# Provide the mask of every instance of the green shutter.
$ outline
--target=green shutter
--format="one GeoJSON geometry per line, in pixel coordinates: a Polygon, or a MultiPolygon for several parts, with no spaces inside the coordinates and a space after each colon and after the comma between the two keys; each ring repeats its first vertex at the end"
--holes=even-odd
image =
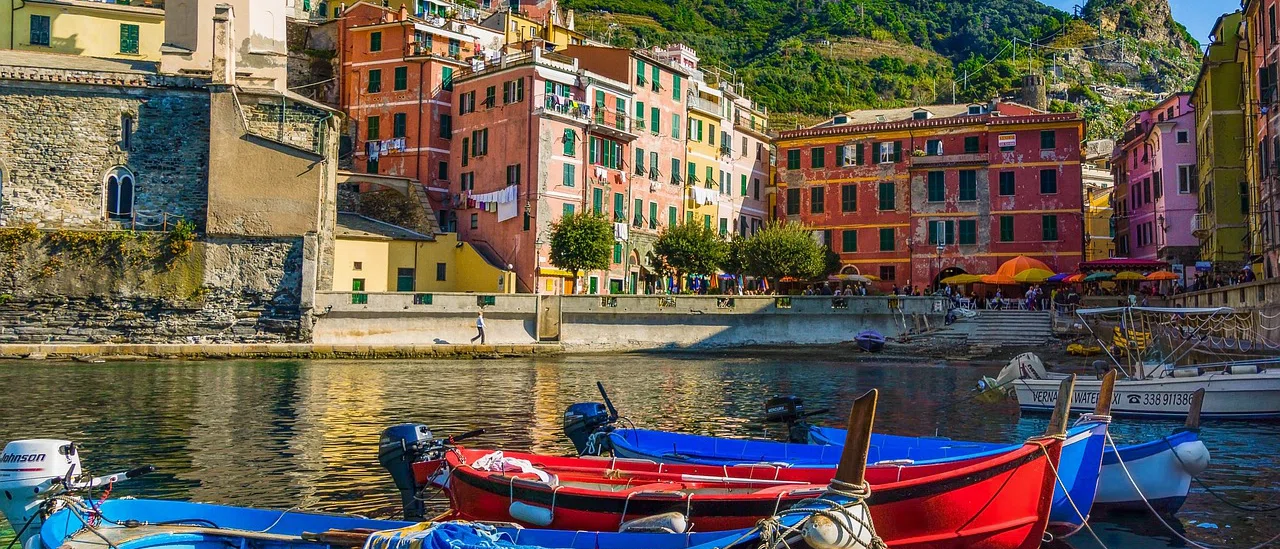
{"type": "Polygon", "coordinates": [[[745,197],[748,191],[747,184],[747,177],[744,173],[739,177],[741,177],[741,195],[745,197]]]}
{"type": "Polygon", "coordinates": [[[864,143],[856,143],[855,146],[855,165],[864,165],[864,143]]]}
{"type": "Polygon", "coordinates": [[[597,154],[598,138],[593,136],[589,138],[589,163],[593,164],[597,164],[597,154]]]}
{"type": "Polygon", "coordinates": [[[894,210],[896,206],[895,187],[893,182],[879,183],[879,210],[888,211],[894,210]]]}
{"type": "Polygon", "coordinates": [[[398,91],[407,89],[407,66],[394,67],[394,90],[398,91]]]}
{"type": "Polygon", "coordinates": [[[657,202],[649,202],[649,229],[656,229],[657,223],[658,210],[658,206],[657,202]]]}
{"type": "Polygon", "coordinates": [[[657,107],[651,107],[650,112],[650,129],[652,134],[657,135],[660,133],[660,109],[657,107]]]}
{"type": "Polygon", "coordinates": [[[846,148],[842,145],[837,145],[835,149],[836,154],[835,165],[834,167],[843,167],[845,163],[846,154],[846,148]]]}
{"type": "Polygon", "coordinates": [[[895,141],[893,147],[893,162],[901,162],[902,141],[895,141]]]}
{"type": "Polygon", "coordinates": [[[681,83],[682,85],[681,75],[675,73],[673,76],[672,99],[678,102],[681,98],[681,83]]]}
{"type": "Polygon", "coordinates": [[[139,53],[139,26],[132,24],[120,24],[120,53],[131,54],[135,54],[139,53]]]}
{"type": "Polygon", "coordinates": [[[593,190],[593,212],[598,214],[602,212],[603,202],[603,189],[597,188],[593,190]]]}
{"type": "Polygon", "coordinates": [[[678,212],[676,206],[668,206],[668,226],[673,227],[677,224],[678,220],[678,212]]]}
{"type": "Polygon", "coordinates": [[[614,219],[625,220],[625,207],[624,202],[625,198],[623,194],[615,192],[614,195],[614,202],[613,206],[614,210],[614,219]]]}
{"type": "Polygon", "coordinates": [[[894,251],[896,246],[895,241],[895,232],[893,228],[880,228],[880,251],[894,251]]]}

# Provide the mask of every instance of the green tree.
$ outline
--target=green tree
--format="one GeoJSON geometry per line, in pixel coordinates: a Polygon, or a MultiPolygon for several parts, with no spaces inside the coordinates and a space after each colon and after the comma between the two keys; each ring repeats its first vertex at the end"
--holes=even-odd
{"type": "Polygon", "coordinates": [[[723,264],[727,251],[727,244],[715,231],[698,223],[684,223],[664,228],[654,246],[654,253],[666,267],[674,271],[678,278],[690,274],[712,274],[723,264]]]}
{"type": "Polygon", "coordinates": [[[746,252],[746,245],[750,238],[742,236],[736,235],[726,243],[724,257],[719,268],[726,273],[738,275],[753,274],[749,272],[749,269],[746,252]]]}
{"type": "Polygon", "coordinates": [[[748,270],[755,274],[776,280],[785,277],[793,277],[803,279],[812,279],[824,275],[830,267],[827,260],[827,249],[814,240],[811,229],[799,223],[780,223],[770,222],[747,241],[744,251],[749,263],[748,270]]]}
{"type": "Polygon", "coordinates": [[[554,266],[574,273],[573,294],[577,294],[579,274],[585,270],[601,270],[610,268],[610,259],[614,238],[612,226],[603,216],[597,213],[569,213],[552,225],[550,261],[554,266]]]}

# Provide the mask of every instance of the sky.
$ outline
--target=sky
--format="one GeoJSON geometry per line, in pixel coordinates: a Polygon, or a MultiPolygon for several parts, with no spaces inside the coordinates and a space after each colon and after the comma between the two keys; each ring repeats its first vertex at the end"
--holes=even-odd
{"type": "MultiPolygon", "coordinates": [[[[1213,25],[1220,15],[1240,9],[1240,0],[1169,0],[1174,19],[1185,26],[1193,37],[1203,45],[1208,42],[1208,37],[1213,25]]],[[[1080,0],[1041,0],[1065,11],[1071,12],[1075,6],[1085,4],[1080,0]]]]}

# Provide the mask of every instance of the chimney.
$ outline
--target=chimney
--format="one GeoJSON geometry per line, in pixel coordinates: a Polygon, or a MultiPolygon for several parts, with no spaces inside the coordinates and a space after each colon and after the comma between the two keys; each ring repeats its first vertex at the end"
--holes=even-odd
{"type": "Polygon", "coordinates": [[[213,84],[236,85],[236,62],[234,45],[233,12],[232,6],[227,4],[216,4],[213,19],[213,46],[211,70],[211,80],[213,84]]]}
{"type": "Polygon", "coordinates": [[[406,4],[401,4],[399,11],[399,21],[407,21],[409,13],[406,4]]]}
{"type": "Polygon", "coordinates": [[[1022,103],[1033,108],[1043,111],[1047,111],[1048,107],[1047,92],[1043,75],[1037,74],[1029,74],[1023,77],[1022,94],[1022,103]]]}

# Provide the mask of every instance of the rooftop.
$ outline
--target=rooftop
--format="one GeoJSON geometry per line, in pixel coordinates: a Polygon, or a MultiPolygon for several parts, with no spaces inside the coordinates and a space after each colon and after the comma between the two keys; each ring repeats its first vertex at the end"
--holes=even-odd
{"type": "Polygon", "coordinates": [[[0,49],[0,66],[9,66],[48,69],[73,70],[138,74],[156,74],[158,69],[157,64],[152,62],[99,58],[59,53],[0,49]]]}
{"type": "Polygon", "coordinates": [[[335,237],[342,238],[342,237],[362,239],[389,240],[434,241],[433,237],[402,227],[357,214],[339,212],[335,225],[335,237]]]}
{"type": "Polygon", "coordinates": [[[930,105],[926,106],[853,111],[839,115],[812,127],[779,132],[779,139],[798,138],[872,131],[897,130],[977,124],[996,126],[1030,123],[1083,122],[1079,113],[1049,113],[1010,101],[998,101],[987,104],[930,105]]]}

